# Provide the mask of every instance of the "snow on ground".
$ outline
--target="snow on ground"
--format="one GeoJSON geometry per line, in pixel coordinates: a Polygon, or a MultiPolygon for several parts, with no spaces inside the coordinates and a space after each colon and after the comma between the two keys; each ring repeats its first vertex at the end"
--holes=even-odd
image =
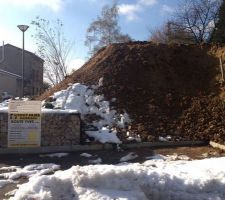
{"type": "Polygon", "coordinates": [[[53,104],[55,108],[62,108],[66,110],[77,110],[81,114],[81,118],[85,121],[85,116],[93,114],[100,117],[100,119],[94,121],[87,125],[92,125],[96,127],[99,131],[86,131],[86,134],[91,137],[94,137],[96,141],[103,143],[109,142],[112,143],[120,143],[122,142],[118,139],[116,130],[113,130],[113,127],[117,127],[124,128],[127,123],[130,123],[130,119],[127,113],[121,114],[117,113],[116,110],[110,108],[110,102],[104,100],[104,95],[96,95],[94,89],[98,86],[90,87],[86,86],[79,83],[75,83],[64,90],[54,93],[53,98],[57,100],[53,104]]]}
{"type": "Polygon", "coordinates": [[[153,160],[151,159],[162,160],[172,161],[181,160],[187,160],[185,161],[191,160],[191,158],[185,155],[179,155],[175,153],[174,154],[165,156],[159,154],[151,156],[146,157],[146,160],[153,160]]]}
{"type": "Polygon", "coordinates": [[[68,170],[64,171],[58,171],[53,175],[46,175],[30,178],[29,182],[19,186],[19,188],[16,192],[15,197],[10,198],[13,200],[31,199],[48,200],[60,199],[69,200],[109,200],[114,199],[145,200],[149,199],[154,200],[200,200],[225,200],[225,173],[224,169],[225,165],[225,157],[221,158],[214,158],[201,160],[187,161],[149,160],[141,164],[137,163],[131,164],[125,163],[117,165],[100,165],[74,166],[68,170]]]}
{"type": "Polygon", "coordinates": [[[102,159],[101,158],[97,158],[97,159],[87,161],[91,164],[98,164],[102,163],[102,159]]]}
{"type": "MultiPolygon", "coordinates": [[[[79,112],[83,121],[85,121],[85,117],[88,115],[92,115],[99,116],[91,123],[87,123],[87,125],[91,125],[97,128],[98,131],[87,131],[88,135],[95,138],[95,140],[104,143],[108,142],[113,143],[120,143],[122,142],[118,139],[116,130],[114,128],[116,127],[123,128],[131,122],[129,116],[125,111],[123,114],[119,113],[115,110],[110,107],[110,102],[105,100],[103,95],[96,95],[95,90],[99,86],[95,86],[89,87],[80,83],[70,84],[70,86],[66,90],[62,90],[54,93],[52,97],[57,101],[51,102],[55,109],[49,109],[43,108],[41,112],[79,112]]],[[[8,108],[8,101],[3,101],[5,102],[0,103],[0,111],[6,112],[8,108]]],[[[112,100],[113,101],[117,100],[114,97],[112,100]]]]}
{"type": "Polygon", "coordinates": [[[179,155],[175,153],[172,155],[166,157],[169,158],[169,159],[174,161],[177,160],[191,160],[191,158],[185,155],[179,155]]]}
{"type": "Polygon", "coordinates": [[[168,135],[165,137],[159,136],[159,141],[164,142],[166,142],[171,141],[171,137],[172,136],[168,135]]]}
{"type": "Polygon", "coordinates": [[[92,155],[88,153],[81,153],[80,156],[88,158],[92,157],[92,155]]]}
{"type": "Polygon", "coordinates": [[[15,181],[13,181],[22,177],[28,177],[26,178],[34,177],[46,174],[48,174],[60,169],[60,167],[59,165],[51,164],[30,164],[32,165],[28,165],[23,168],[15,166],[4,167],[0,168],[0,171],[7,171],[5,172],[0,174],[0,188],[7,184],[11,183],[15,183],[15,181]]]}
{"type": "MultiPolygon", "coordinates": [[[[17,179],[21,177],[26,177],[28,178],[32,176],[37,175],[37,176],[54,172],[54,171],[59,169],[60,167],[59,165],[51,164],[30,164],[32,165],[28,165],[23,168],[17,167],[19,168],[14,169],[14,171],[12,172],[6,172],[1,174],[0,176],[4,178],[9,180],[13,180],[17,179]]],[[[1,171],[1,167],[0,169],[1,171]]]]}
{"type": "Polygon", "coordinates": [[[0,188],[1,188],[10,183],[14,183],[14,181],[12,180],[0,180],[0,188]]]}
{"type": "Polygon", "coordinates": [[[81,112],[81,117],[84,118],[86,114],[95,114],[101,117],[102,117],[102,119],[93,123],[93,124],[99,128],[101,128],[104,126],[111,126],[114,124],[124,128],[125,124],[130,122],[129,115],[128,117],[127,113],[121,114],[119,114],[114,110],[110,108],[110,102],[104,100],[104,95],[97,95],[95,94],[95,90],[91,87],[86,86],[79,83],[75,83],[67,88],[68,89],[64,90],[54,93],[53,98],[57,100],[53,103],[53,104],[55,108],[62,108],[66,110],[77,110],[80,114],[81,112]]]}
{"type": "Polygon", "coordinates": [[[167,160],[167,157],[159,154],[155,155],[146,157],[146,160],[154,160],[152,159],[159,160],[167,160]]]}
{"type": "Polygon", "coordinates": [[[128,141],[132,141],[141,142],[141,138],[139,134],[135,135],[130,135],[130,133],[128,130],[126,134],[127,135],[127,139],[128,141]]]}
{"type": "Polygon", "coordinates": [[[102,159],[96,155],[94,155],[94,156],[88,153],[82,153],[79,155],[86,158],[90,158],[92,159],[88,160],[88,163],[91,164],[98,164],[102,163],[102,159]]]}
{"type": "Polygon", "coordinates": [[[55,157],[59,158],[64,157],[69,155],[69,153],[53,153],[51,154],[42,154],[38,156],[43,157],[48,157],[52,158],[55,157]]]}
{"type": "Polygon", "coordinates": [[[128,154],[127,155],[122,157],[120,160],[120,162],[126,162],[134,159],[138,157],[138,155],[136,153],[132,152],[128,154]]]}
{"type": "Polygon", "coordinates": [[[100,142],[103,143],[115,143],[120,144],[121,142],[117,136],[117,132],[114,130],[115,131],[111,131],[107,128],[103,127],[101,130],[97,131],[86,131],[86,134],[90,137],[96,138],[95,139],[95,140],[100,142]]]}

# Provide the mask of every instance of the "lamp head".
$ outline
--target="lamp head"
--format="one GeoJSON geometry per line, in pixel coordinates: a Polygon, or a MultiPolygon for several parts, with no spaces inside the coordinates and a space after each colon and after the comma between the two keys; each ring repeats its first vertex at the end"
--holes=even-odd
{"type": "Polygon", "coordinates": [[[17,27],[23,32],[24,32],[30,27],[27,25],[18,25],[17,27]]]}

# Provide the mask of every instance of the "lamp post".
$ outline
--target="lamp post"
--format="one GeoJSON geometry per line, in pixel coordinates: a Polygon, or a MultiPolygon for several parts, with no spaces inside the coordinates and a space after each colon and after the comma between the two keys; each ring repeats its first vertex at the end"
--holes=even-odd
{"type": "Polygon", "coordinates": [[[22,87],[21,85],[22,88],[21,93],[21,97],[25,96],[24,95],[24,35],[25,31],[30,27],[26,25],[18,25],[17,27],[23,32],[23,36],[22,40],[23,44],[22,53],[22,85],[21,83],[22,87]]]}

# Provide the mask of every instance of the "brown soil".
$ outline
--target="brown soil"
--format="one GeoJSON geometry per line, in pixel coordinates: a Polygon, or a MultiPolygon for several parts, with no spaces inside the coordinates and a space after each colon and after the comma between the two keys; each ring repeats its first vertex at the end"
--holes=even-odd
{"type": "MultiPolygon", "coordinates": [[[[225,118],[225,105],[224,101],[225,91],[225,87],[220,82],[221,78],[219,64],[219,56],[225,61],[225,47],[216,45],[179,45],[175,44],[171,45],[157,44],[146,42],[135,42],[123,44],[114,44],[102,49],[83,66],[58,85],[42,95],[39,99],[44,99],[51,95],[56,91],[67,88],[69,83],[81,82],[88,85],[97,84],[100,78],[103,77],[103,86],[99,88],[98,92],[103,93],[108,100],[115,97],[117,101],[111,105],[116,107],[119,112],[127,111],[133,120],[132,124],[128,128],[131,133],[136,133],[141,134],[143,141],[154,141],[158,139],[158,136],[173,135],[172,140],[177,140],[180,136],[184,139],[191,140],[212,140],[223,143],[225,136],[225,125],[223,121],[225,118]]],[[[121,133],[125,133],[125,130],[120,130],[121,133]]]]}

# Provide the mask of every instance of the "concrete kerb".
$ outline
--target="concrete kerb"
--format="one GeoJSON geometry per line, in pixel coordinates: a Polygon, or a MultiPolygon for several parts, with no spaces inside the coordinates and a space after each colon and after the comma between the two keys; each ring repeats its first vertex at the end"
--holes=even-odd
{"type": "MultiPolygon", "coordinates": [[[[51,146],[47,147],[29,148],[0,148],[0,153],[1,155],[6,154],[36,154],[47,153],[66,152],[87,151],[102,150],[106,150],[115,149],[115,144],[93,144],[89,145],[83,145],[63,146],[51,146]]],[[[127,149],[138,148],[171,148],[178,147],[199,146],[205,146],[209,144],[208,142],[202,141],[183,141],[179,142],[152,142],[154,143],[147,142],[139,143],[121,144],[121,148],[127,149]]]]}

